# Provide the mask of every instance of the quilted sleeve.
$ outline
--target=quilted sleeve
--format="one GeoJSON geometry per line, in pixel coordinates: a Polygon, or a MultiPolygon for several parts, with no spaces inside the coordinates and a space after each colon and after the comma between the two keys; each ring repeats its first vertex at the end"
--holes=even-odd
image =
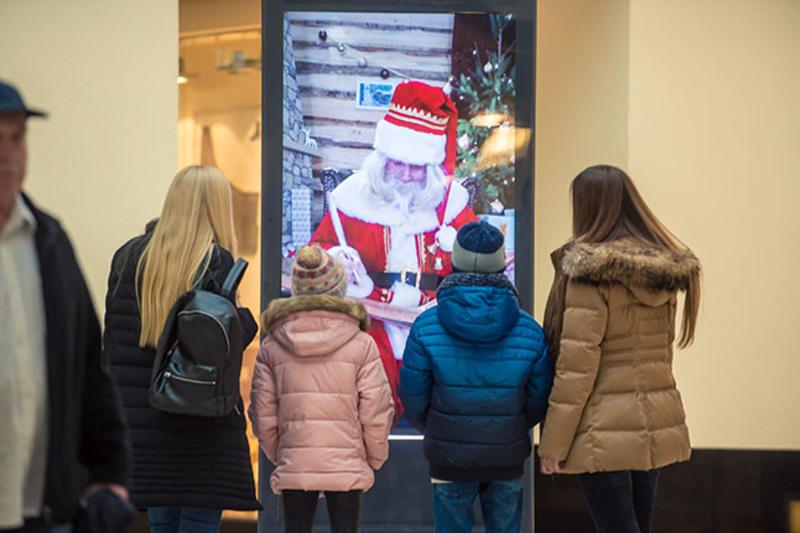
{"type": "Polygon", "coordinates": [[[556,372],[539,448],[540,457],[564,461],[568,456],[586,403],[594,385],[602,352],[600,347],[605,335],[608,312],[606,300],[596,286],[569,281],[566,288],[565,304],[559,354],[556,364],[556,372]]]}
{"type": "Polygon", "coordinates": [[[369,464],[374,469],[379,469],[388,458],[389,447],[388,438],[394,416],[394,408],[391,391],[375,341],[368,339],[366,357],[358,372],[357,379],[357,384],[359,396],[359,417],[362,428],[364,442],[369,464]]]}
{"type": "Polygon", "coordinates": [[[544,334],[540,332],[541,339],[540,344],[541,347],[537,353],[526,383],[526,402],[525,409],[528,426],[532,427],[540,422],[544,417],[548,404],[548,399],[551,389],[553,378],[553,368],[550,359],[544,334]]]}
{"type": "Polygon", "coordinates": [[[427,415],[430,405],[430,398],[433,382],[432,367],[430,359],[418,338],[418,320],[412,327],[407,342],[403,358],[403,364],[400,371],[400,378],[399,393],[405,409],[404,414],[414,428],[424,433],[427,415]]]}
{"type": "Polygon", "coordinates": [[[254,434],[258,438],[260,446],[272,463],[276,465],[279,440],[278,409],[279,404],[274,374],[269,361],[268,352],[268,343],[264,342],[258,354],[254,370],[251,397],[251,402],[248,412],[251,421],[254,434]]]}

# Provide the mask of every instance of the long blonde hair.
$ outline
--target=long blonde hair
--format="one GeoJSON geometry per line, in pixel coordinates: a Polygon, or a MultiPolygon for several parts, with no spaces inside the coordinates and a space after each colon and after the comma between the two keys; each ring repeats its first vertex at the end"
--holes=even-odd
{"type": "Polygon", "coordinates": [[[181,169],[174,178],[167,193],[159,221],[137,264],[136,283],[141,318],[140,347],[156,346],[170,309],[181,294],[189,290],[205,274],[215,243],[236,255],[236,241],[233,222],[232,193],[228,180],[220,170],[212,166],[191,165],[181,169]]]}

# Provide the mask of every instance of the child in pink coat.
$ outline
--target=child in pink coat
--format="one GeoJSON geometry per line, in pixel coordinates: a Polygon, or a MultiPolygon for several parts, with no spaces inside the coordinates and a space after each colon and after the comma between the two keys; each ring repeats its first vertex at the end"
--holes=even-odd
{"type": "Polygon", "coordinates": [[[370,321],[361,303],[344,299],[347,283],[342,267],[318,246],[312,244],[299,250],[292,272],[293,297],[274,301],[263,315],[263,327],[268,333],[257,358],[249,414],[261,447],[276,467],[270,480],[272,490],[283,495],[285,531],[295,533],[311,532],[319,492],[324,492],[333,533],[357,532],[359,527],[362,493],[374,485],[374,470],[379,469],[388,457],[388,437],[394,414],[391,392],[375,343],[366,332],[370,321]]]}

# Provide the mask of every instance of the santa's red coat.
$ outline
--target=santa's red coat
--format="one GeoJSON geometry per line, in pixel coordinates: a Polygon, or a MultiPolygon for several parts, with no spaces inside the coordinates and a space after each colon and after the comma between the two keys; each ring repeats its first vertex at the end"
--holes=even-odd
{"type": "MultiPolygon", "coordinates": [[[[478,220],[468,203],[469,195],[461,185],[453,181],[439,206],[426,212],[416,212],[410,217],[390,207],[382,206],[373,196],[365,174],[359,172],[345,180],[332,194],[333,203],[336,207],[347,246],[357,249],[367,272],[391,272],[390,255],[394,232],[401,231],[405,234],[413,233],[416,252],[416,264],[420,273],[434,274],[444,277],[452,272],[451,254],[452,242],[438,243],[437,236],[449,235],[451,241],[455,231],[467,223],[478,220]],[[443,232],[439,231],[448,226],[454,229],[443,232]]],[[[403,411],[397,393],[401,356],[396,358],[382,321],[374,319],[369,332],[379,349],[398,413],[403,411]]],[[[317,242],[326,249],[345,244],[340,242],[329,210],[316,230],[310,242],[317,242]]],[[[394,296],[391,290],[383,289],[376,286],[367,298],[391,304],[394,296]]],[[[435,291],[423,293],[420,305],[435,298],[435,291]]]]}

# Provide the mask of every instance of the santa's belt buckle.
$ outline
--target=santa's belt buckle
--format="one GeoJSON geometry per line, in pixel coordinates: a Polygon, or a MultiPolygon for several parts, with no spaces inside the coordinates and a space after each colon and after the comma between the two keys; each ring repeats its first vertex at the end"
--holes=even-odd
{"type": "Polygon", "coordinates": [[[414,287],[418,289],[420,288],[422,277],[419,270],[411,269],[406,268],[401,270],[400,277],[400,282],[403,284],[413,285],[408,282],[408,275],[414,275],[415,282],[413,284],[414,287]]]}

